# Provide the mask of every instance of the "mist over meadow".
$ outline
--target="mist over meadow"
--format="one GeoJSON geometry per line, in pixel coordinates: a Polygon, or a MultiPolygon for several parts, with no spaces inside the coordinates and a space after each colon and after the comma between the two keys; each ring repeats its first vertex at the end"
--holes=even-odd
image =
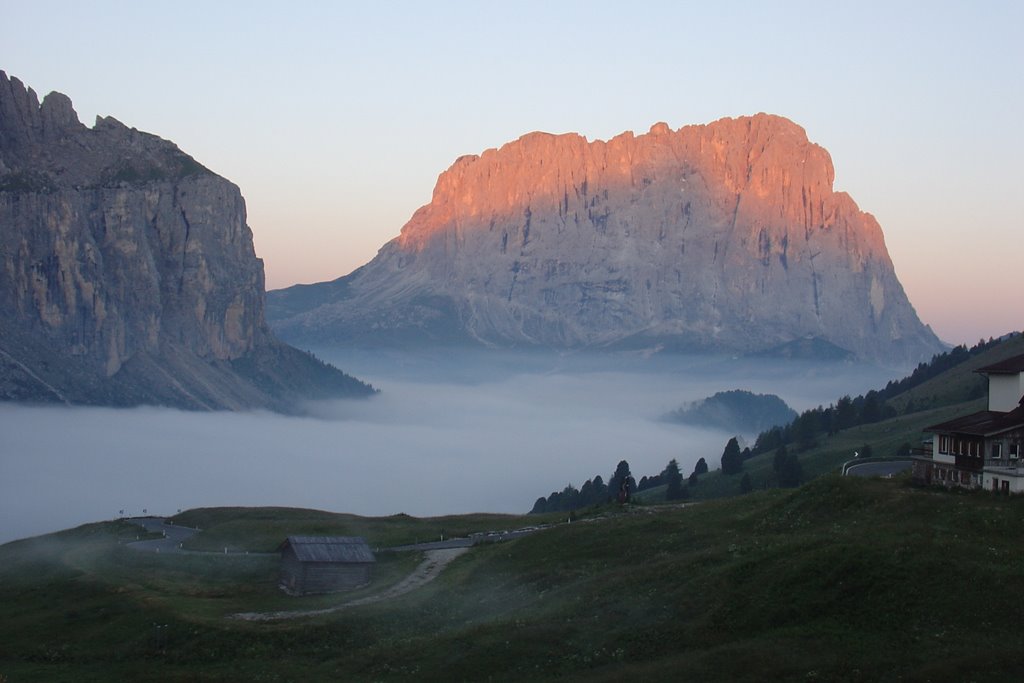
{"type": "Polygon", "coordinates": [[[658,417],[687,403],[729,388],[778,394],[798,411],[881,386],[902,372],[861,365],[698,357],[490,352],[486,351],[368,352],[315,348],[316,355],[375,385],[382,393],[370,399],[309,403],[307,417],[262,413],[196,413],[153,407],[126,409],[0,405],[0,543],[125,514],[172,514],[180,509],[211,506],[275,506],[306,507],[373,516],[403,513],[420,516],[477,512],[525,513],[537,498],[600,474],[607,479],[620,459],[628,459],[635,477],[656,474],[674,457],[687,475],[701,456],[715,469],[729,433],[664,423],[658,417]]]}

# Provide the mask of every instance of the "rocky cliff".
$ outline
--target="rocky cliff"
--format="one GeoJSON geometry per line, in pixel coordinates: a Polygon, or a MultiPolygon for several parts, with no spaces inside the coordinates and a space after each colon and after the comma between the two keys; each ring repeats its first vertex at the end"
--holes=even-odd
{"type": "Polygon", "coordinates": [[[468,342],[507,346],[672,348],[686,351],[757,352],[811,339],[875,361],[906,362],[929,356],[941,348],[939,341],[919,320],[896,277],[878,223],[845,193],[833,191],[833,166],[826,150],[808,141],[804,129],[783,118],[763,114],[673,130],[659,123],[644,135],[623,134],[607,141],[588,141],[579,135],[534,133],[480,155],[462,157],[440,176],[432,198],[368,264],[337,281],[270,292],[268,312],[273,326],[286,338],[354,344],[468,342]]]}
{"type": "Polygon", "coordinates": [[[369,393],[367,386],[274,339],[265,324],[263,265],[255,255],[239,188],[208,170],[168,141],[127,127],[112,118],[99,118],[91,129],[80,123],[68,97],[52,92],[40,103],[32,90],[0,71],[0,398],[119,405],[155,403],[193,408],[271,408],[287,410],[302,398],[369,393]]]}

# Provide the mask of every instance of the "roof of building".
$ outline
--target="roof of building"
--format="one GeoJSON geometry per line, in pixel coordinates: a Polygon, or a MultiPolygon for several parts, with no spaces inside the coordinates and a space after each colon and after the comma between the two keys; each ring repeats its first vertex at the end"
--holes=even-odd
{"type": "Polygon", "coordinates": [[[1015,374],[1024,372],[1024,353],[1016,356],[1008,358],[993,364],[979,368],[976,372],[986,374],[1015,374]]]}
{"type": "Polygon", "coordinates": [[[299,562],[369,563],[377,561],[363,537],[356,537],[293,536],[289,536],[281,545],[280,550],[290,545],[299,562]]]}
{"type": "Polygon", "coordinates": [[[1024,404],[1009,412],[989,411],[982,411],[924,428],[925,432],[941,432],[958,433],[976,436],[988,436],[998,434],[1012,429],[1024,427],[1024,404]]]}

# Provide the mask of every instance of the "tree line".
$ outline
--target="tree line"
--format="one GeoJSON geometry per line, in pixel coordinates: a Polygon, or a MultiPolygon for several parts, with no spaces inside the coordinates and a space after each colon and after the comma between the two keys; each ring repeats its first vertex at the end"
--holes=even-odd
{"type": "MultiPolygon", "coordinates": [[[[797,453],[814,448],[821,436],[831,436],[842,430],[895,417],[898,412],[886,401],[915,387],[998,344],[1001,340],[988,339],[968,349],[964,344],[932,357],[930,363],[921,362],[910,375],[898,381],[891,381],[880,391],[872,390],[855,398],[845,395],[826,408],[821,406],[804,411],[787,425],[768,429],[758,435],[752,448],[741,448],[736,437],[729,438],[720,460],[722,473],[727,476],[743,474],[738,488],[741,494],[753,489],[748,473],[743,472],[745,461],[757,455],[773,452],[772,464],[779,487],[797,487],[803,482],[803,471],[797,453]]],[[[698,460],[692,473],[684,479],[676,459],[672,459],[659,474],[634,480],[627,461],[621,460],[607,483],[600,475],[587,480],[579,489],[569,483],[561,490],[536,500],[531,513],[566,512],[616,501],[624,503],[635,493],[662,486],[666,487],[666,500],[682,500],[691,496],[690,488],[710,469],[704,457],[698,460]]],[[[871,456],[871,446],[866,444],[858,451],[861,457],[871,456]]],[[[915,407],[909,402],[903,413],[914,412],[915,407]]],[[[900,448],[909,453],[909,443],[900,448]]]]}
{"type": "Polygon", "coordinates": [[[557,512],[569,512],[588,507],[615,502],[623,504],[629,503],[635,493],[664,485],[666,489],[666,500],[681,500],[690,496],[686,485],[695,483],[700,475],[708,472],[708,466],[705,458],[699,458],[693,471],[685,481],[676,459],[672,459],[659,474],[652,476],[643,476],[638,483],[632,475],[628,461],[621,460],[606,485],[600,474],[588,480],[578,489],[570,483],[560,491],[552,492],[549,496],[538,498],[530,512],[534,513],[557,512]]]}
{"type": "MultiPolygon", "coordinates": [[[[896,417],[898,413],[895,408],[885,402],[911,389],[985,351],[998,344],[999,340],[980,341],[969,349],[963,344],[946,352],[934,355],[929,363],[921,362],[910,375],[898,381],[889,381],[883,390],[872,390],[855,398],[845,395],[826,408],[821,406],[804,411],[785,427],[774,427],[760,433],[755,440],[752,456],[770,452],[784,446],[801,452],[816,446],[820,436],[831,436],[843,430],[896,417]]],[[[903,409],[905,415],[918,410],[911,401],[903,409]]],[[[978,387],[983,394],[984,387],[979,381],[978,387]]],[[[973,395],[965,398],[977,398],[973,395]]]]}

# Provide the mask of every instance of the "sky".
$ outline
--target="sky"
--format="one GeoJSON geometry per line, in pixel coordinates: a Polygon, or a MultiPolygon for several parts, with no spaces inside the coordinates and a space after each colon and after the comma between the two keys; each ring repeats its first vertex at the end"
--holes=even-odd
{"type": "Polygon", "coordinates": [[[0,1],[0,68],[43,95],[55,89],[70,96],[84,124],[103,114],[173,141],[207,167],[240,185],[269,289],[337,278],[366,263],[430,197],[436,178],[462,154],[476,154],[536,130],[608,139],[626,130],[642,133],[661,120],[673,128],[763,112],[789,117],[832,154],[836,185],[880,221],[896,271],[920,317],[947,343],[968,343],[1024,328],[1024,297],[1020,297],[1024,241],[1024,193],[1019,189],[1024,152],[1024,40],[1024,2],[598,2],[255,2],[0,1]]]}

